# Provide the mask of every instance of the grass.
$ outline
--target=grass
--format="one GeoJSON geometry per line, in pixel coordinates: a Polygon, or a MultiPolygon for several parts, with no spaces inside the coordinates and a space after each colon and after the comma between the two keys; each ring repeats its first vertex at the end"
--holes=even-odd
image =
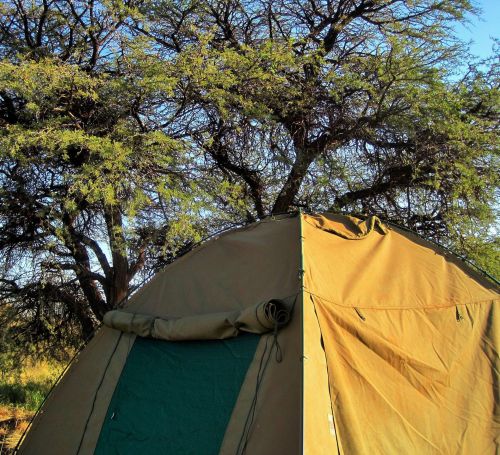
{"type": "Polygon", "coordinates": [[[36,411],[42,402],[52,386],[61,370],[61,366],[51,362],[44,361],[42,362],[28,362],[21,370],[0,376],[0,405],[8,405],[22,408],[29,411],[36,411]]]}
{"type": "Polygon", "coordinates": [[[63,363],[43,361],[34,361],[28,359],[25,364],[8,373],[4,372],[0,375],[0,455],[6,455],[12,453],[34,414],[41,404],[64,367],[63,363]]]}
{"type": "Polygon", "coordinates": [[[34,414],[34,411],[30,411],[17,407],[4,405],[0,405],[0,454],[5,455],[12,453],[22,435],[28,426],[30,421],[34,414]]]}

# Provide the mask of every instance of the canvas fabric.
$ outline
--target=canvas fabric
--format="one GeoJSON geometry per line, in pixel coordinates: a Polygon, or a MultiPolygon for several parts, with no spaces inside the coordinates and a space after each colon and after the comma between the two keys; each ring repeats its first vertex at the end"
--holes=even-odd
{"type": "Polygon", "coordinates": [[[62,455],[84,453],[92,453],[96,442],[93,438],[98,435],[112,395],[130,349],[134,343],[135,335],[122,333],[108,328],[102,328],[78,357],[45,402],[40,412],[36,417],[20,448],[19,453],[33,455],[62,455]]]}
{"type": "Polygon", "coordinates": [[[224,455],[235,455],[250,454],[269,455],[284,454],[297,455],[302,453],[302,394],[303,374],[302,319],[302,306],[301,293],[293,297],[295,305],[290,323],[280,330],[277,339],[280,355],[277,351],[273,334],[262,335],[254,358],[250,366],[231,416],[219,454],[224,455]],[[250,428],[246,432],[247,422],[250,428]],[[252,407],[255,399],[254,412],[252,407]]]}
{"type": "Polygon", "coordinates": [[[260,334],[277,329],[289,322],[292,307],[292,303],[274,299],[267,302],[263,302],[238,311],[189,316],[173,319],[166,319],[118,310],[109,311],[105,315],[103,321],[106,326],[128,333],[134,333],[140,336],[171,341],[194,340],[206,340],[223,339],[235,337],[241,332],[260,334]]]}
{"type": "MultiPolygon", "coordinates": [[[[349,229],[351,220],[332,215],[328,216],[305,216],[303,226],[304,250],[304,307],[318,316],[311,324],[317,324],[322,338],[338,447],[330,446],[329,453],[356,454],[385,454],[390,453],[425,454],[495,454],[499,451],[498,342],[498,295],[490,283],[476,276],[452,257],[443,254],[430,244],[397,229],[375,230],[358,240],[346,240],[333,232],[349,229]]],[[[306,407],[304,417],[309,432],[305,435],[305,453],[319,453],[330,441],[324,433],[320,442],[308,421],[318,421],[316,409],[306,407]]],[[[312,377],[325,371],[325,365],[305,358],[304,368],[312,377]]],[[[315,394],[306,383],[306,403],[315,394]]]]}
{"type": "MultiPolygon", "coordinates": [[[[301,281],[299,271],[300,254],[299,217],[281,216],[223,234],[201,245],[168,266],[133,296],[123,309],[127,311],[153,316],[167,320],[198,315],[239,311],[273,299],[288,300],[299,293],[301,281]]],[[[136,336],[105,327],[98,333],[77,359],[37,416],[20,449],[20,454],[71,454],[86,455],[94,452],[112,396],[136,336]]],[[[256,438],[264,441],[275,441],[274,422],[281,420],[278,426],[285,434],[300,435],[301,340],[299,328],[292,324],[283,330],[280,336],[284,359],[282,363],[273,362],[270,366],[266,378],[274,378],[285,385],[278,392],[269,384],[263,385],[255,418],[259,423],[254,429],[252,441],[256,438]],[[289,417],[285,422],[279,417],[284,411],[289,417]]],[[[298,440],[284,445],[294,447],[295,453],[299,453],[298,440]]],[[[256,385],[244,384],[243,389],[250,391],[256,385]]],[[[248,373],[256,369],[255,358],[248,373]]],[[[261,339],[257,352],[265,345],[261,339]]],[[[278,442],[276,447],[283,447],[283,442],[278,442]]],[[[257,444],[268,446],[265,442],[257,444]]]]}
{"type": "Polygon", "coordinates": [[[171,342],[138,337],[130,354],[114,393],[101,431],[95,452],[96,455],[178,454],[187,455],[212,455],[218,453],[233,408],[249,365],[254,356],[259,336],[252,334],[241,334],[240,336],[222,340],[184,341],[171,342]]]}
{"type": "Polygon", "coordinates": [[[21,448],[21,453],[94,453],[112,397],[137,334],[151,336],[157,320],[169,338],[173,329],[177,337],[223,338],[239,335],[238,317],[273,299],[285,300],[293,310],[288,326],[261,335],[243,380],[218,451],[223,455],[247,455],[432,453],[497,453],[500,446],[498,379],[498,290],[452,255],[407,232],[384,225],[375,217],[364,219],[326,214],[276,217],[220,236],[175,261],[133,296],[119,314],[122,331],[104,327],[85,350],[50,397],[21,448]]]}

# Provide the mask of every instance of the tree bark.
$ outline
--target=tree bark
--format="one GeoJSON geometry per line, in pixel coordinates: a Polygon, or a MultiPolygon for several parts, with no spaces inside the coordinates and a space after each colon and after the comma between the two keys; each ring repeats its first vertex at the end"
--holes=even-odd
{"type": "Polygon", "coordinates": [[[110,288],[108,307],[115,308],[127,297],[129,281],[129,267],[126,246],[126,240],[123,231],[123,223],[119,206],[106,206],[104,210],[105,219],[107,227],[110,244],[113,263],[112,272],[112,282],[110,288]]]}
{"type": "Polygon", "coordinates": [[[296,156],[296,159],[291,169],[287,179],[276,199],[272,211],[273,214],[280,214],[288,211],[291,207],[310,166],[318,154],[303,149],[299,149],[296,156]]]}
{"type": "Polygon", "coordinates": [[[296,153],[296,157],[286,181],[276,199],[272,211],[273,215],[289,211],[298,193],[309,168],[319,155],[326,152],[331,147],[340,145],[340,139],[331,135],[330,132],[326,132],[317,138],[311,141],[307,140],[307,132],[305,128],[301,127],[297,128],[290,124],[286,127],[290,131],[294,144],[296,153]]]}

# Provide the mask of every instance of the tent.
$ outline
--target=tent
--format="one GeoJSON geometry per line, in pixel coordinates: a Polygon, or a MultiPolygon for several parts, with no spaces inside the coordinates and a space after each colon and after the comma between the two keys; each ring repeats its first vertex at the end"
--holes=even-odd
{"type": "Polygon", "coordinates": [[[324,454],[489,454],[500,453],[498,292],[495,285],[445,251],[409,232],[382,223],[375,217],[365,219],[328,214],[318,215],[299,214],[275,217],[218,236],[171,263],[131,298],[123,308],[106,314],[105,324],[82,352],[48,398],[20,446],[20,454],[253,454],[257,455],[324,454]]]}

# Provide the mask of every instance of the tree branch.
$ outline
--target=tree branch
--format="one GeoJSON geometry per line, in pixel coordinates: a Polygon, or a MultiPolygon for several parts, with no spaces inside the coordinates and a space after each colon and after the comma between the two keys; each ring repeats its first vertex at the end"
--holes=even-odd
{"type": "Polygon", "coordinates": [[[83,234],[77,234],[79,239],[82,243],[90,248],[94,253],[97,258],[102,269],[107,279],[111,279],[112,275],[112,269],[109,264],[108,260],[105,254],[102,250],[98,243],[94,240],[83,234]]]}
{"type": "Polygon", "coordinates": [[[249,187],[251,196],[254,204],[255,209],[259,218],[263,218],[265,215],[262,198],[263,186],[262,182],[257,171],[251,169],[241,164],[235,164],[230,160],[228,151],[222,140],[224,132],[224,126],[222,121],[220,119],[217,132],[213,137],[212,144],[206,149],[212,157],[221,168],[232,172],[242,178],[249,187]]]}

